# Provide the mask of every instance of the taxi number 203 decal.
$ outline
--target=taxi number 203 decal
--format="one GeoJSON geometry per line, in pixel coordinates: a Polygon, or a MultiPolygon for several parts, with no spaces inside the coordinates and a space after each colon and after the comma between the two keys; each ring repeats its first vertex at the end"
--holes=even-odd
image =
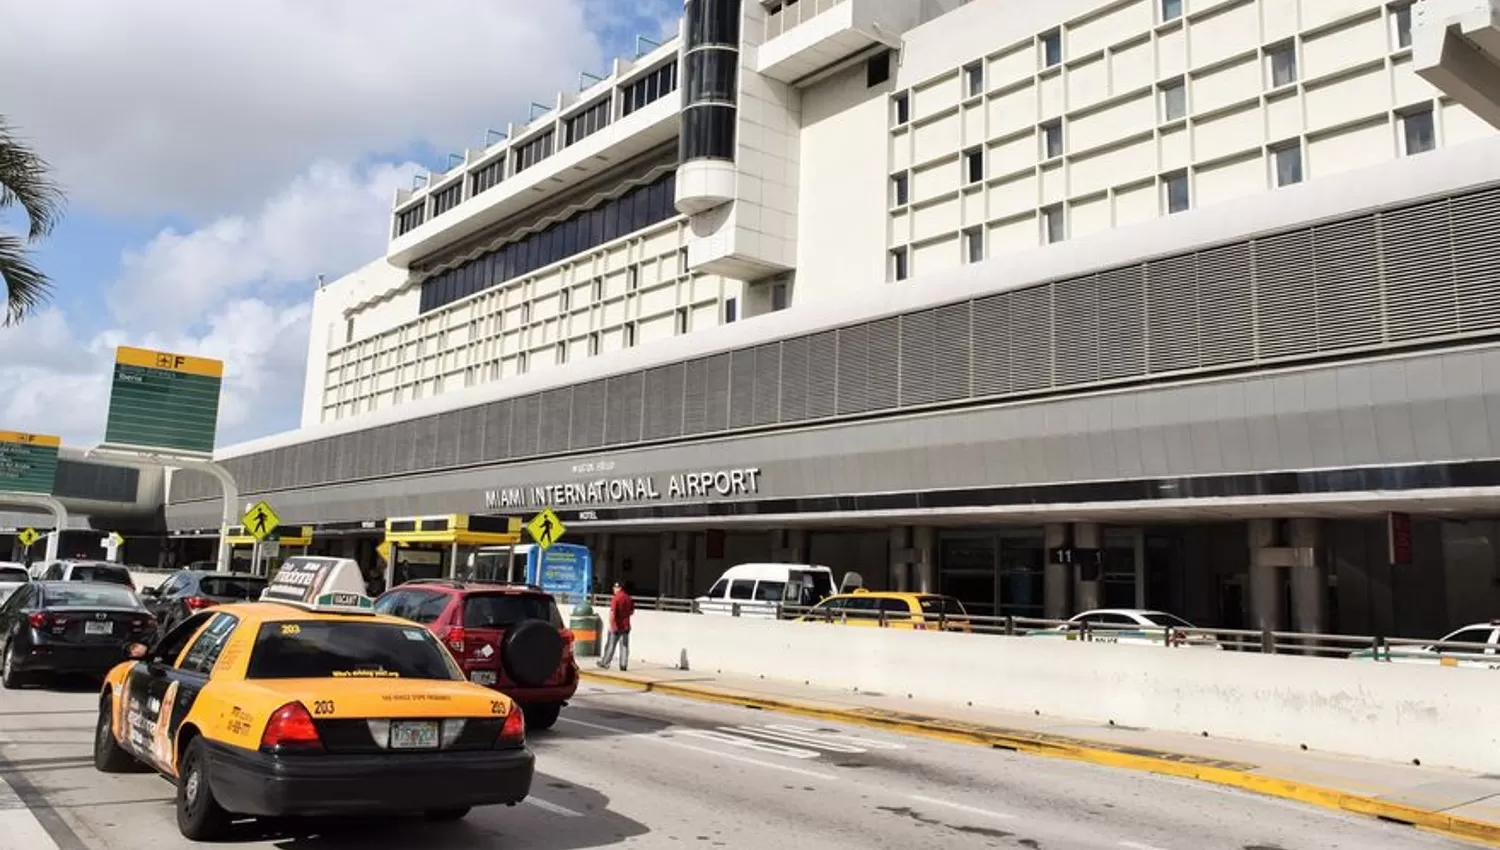
{"type": "Polygon", "coordinates": [[[504,703],[500,701],[490,701],[492,715],[500,716],[504,716],[508,714],[508,706],[504,703]]]}
{"type": "Polygon", "coordinates": [[[334,714],[336,710],[334,701],[330,700],[315,700],[313,706],[313,714],[319,716],[325,716],[334,714]]]}

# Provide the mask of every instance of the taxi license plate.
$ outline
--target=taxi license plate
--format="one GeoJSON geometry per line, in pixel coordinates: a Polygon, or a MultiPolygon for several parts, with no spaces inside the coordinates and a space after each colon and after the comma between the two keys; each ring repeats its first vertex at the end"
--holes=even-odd
{"type": "Polygon", "coordinates": [[[438,747],[439,731],[438,723],[430,721],[394,721],[391,726],[391,749],[434,749],[438,747]]]}
{"type": "Polygon", "coordinates": [[[492,671],[474,671],[471,675],[471,681],[476,684],[487,686],[495,685],[497,678],[496,673],[492,671]]]}
{"type": "Polygon", "coordinates": [[[96,622],[94,621],[84,622],[84,631],[85,635],[108,635],[113,633],[113,623],[109,621],[96,622]]]}

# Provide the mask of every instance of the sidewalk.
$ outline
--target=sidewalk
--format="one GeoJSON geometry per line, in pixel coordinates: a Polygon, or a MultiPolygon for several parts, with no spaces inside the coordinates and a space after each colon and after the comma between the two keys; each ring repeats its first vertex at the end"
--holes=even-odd
{"type": "Polygon", "coordinates": [[[750,677],[671,669],[660,665],[634,664],[628,673],[597,670],[592,659],[580,659],[586,679],[666,695],[760,708],[974,744],[1194,779],[1301,802],[1404,823],[1500,848],[1500,778],[1440,768],[1371,761],[1236,741],[1112,726],[1100,726],[1077,721],[931,703],[901,695],[855,693],[750,677]]]}

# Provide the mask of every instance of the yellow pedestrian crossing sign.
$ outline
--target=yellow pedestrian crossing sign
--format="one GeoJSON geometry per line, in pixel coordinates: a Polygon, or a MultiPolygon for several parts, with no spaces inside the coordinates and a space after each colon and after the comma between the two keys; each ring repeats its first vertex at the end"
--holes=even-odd
{"type": "Polygon", "coordinates": [[[280,524],[280,519],[266,501],[259,501],[247,511],[242,520],[245,531],[259,541],[264,541],[280,524]]]}
{"type": "Polygon", "coordinates": [[[38,532],[29,527],[22,530],[18,533],[17,538],[23,549],[29,549],[41,536],[38,532]]]}
{"type": "Polygon", "coordinates": [[[108,538],[110,544],[116,548],[122,546],[126,540],[119,532],[111,532],[108,538]]]}
{"type": "Polygon", "coordinates": [[[530,535],[540,549],[544,551],[552,545],[558,542],[565,532],[565,526],[549,506],[533,517],[526,527],[530,535]]]}

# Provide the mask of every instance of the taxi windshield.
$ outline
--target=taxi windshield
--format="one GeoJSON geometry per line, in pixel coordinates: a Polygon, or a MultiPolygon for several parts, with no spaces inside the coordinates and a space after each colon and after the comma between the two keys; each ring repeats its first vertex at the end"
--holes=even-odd
{"type": "Polygon", "coordinates": [[[457,677],[446,652],[423,628],[383,623],[336,620],[313,620],[307,621],[265,623],[259,630],[246,673],[246,679],[349,678],[394,678],[428,680],[453,680],[457,677]]]}

